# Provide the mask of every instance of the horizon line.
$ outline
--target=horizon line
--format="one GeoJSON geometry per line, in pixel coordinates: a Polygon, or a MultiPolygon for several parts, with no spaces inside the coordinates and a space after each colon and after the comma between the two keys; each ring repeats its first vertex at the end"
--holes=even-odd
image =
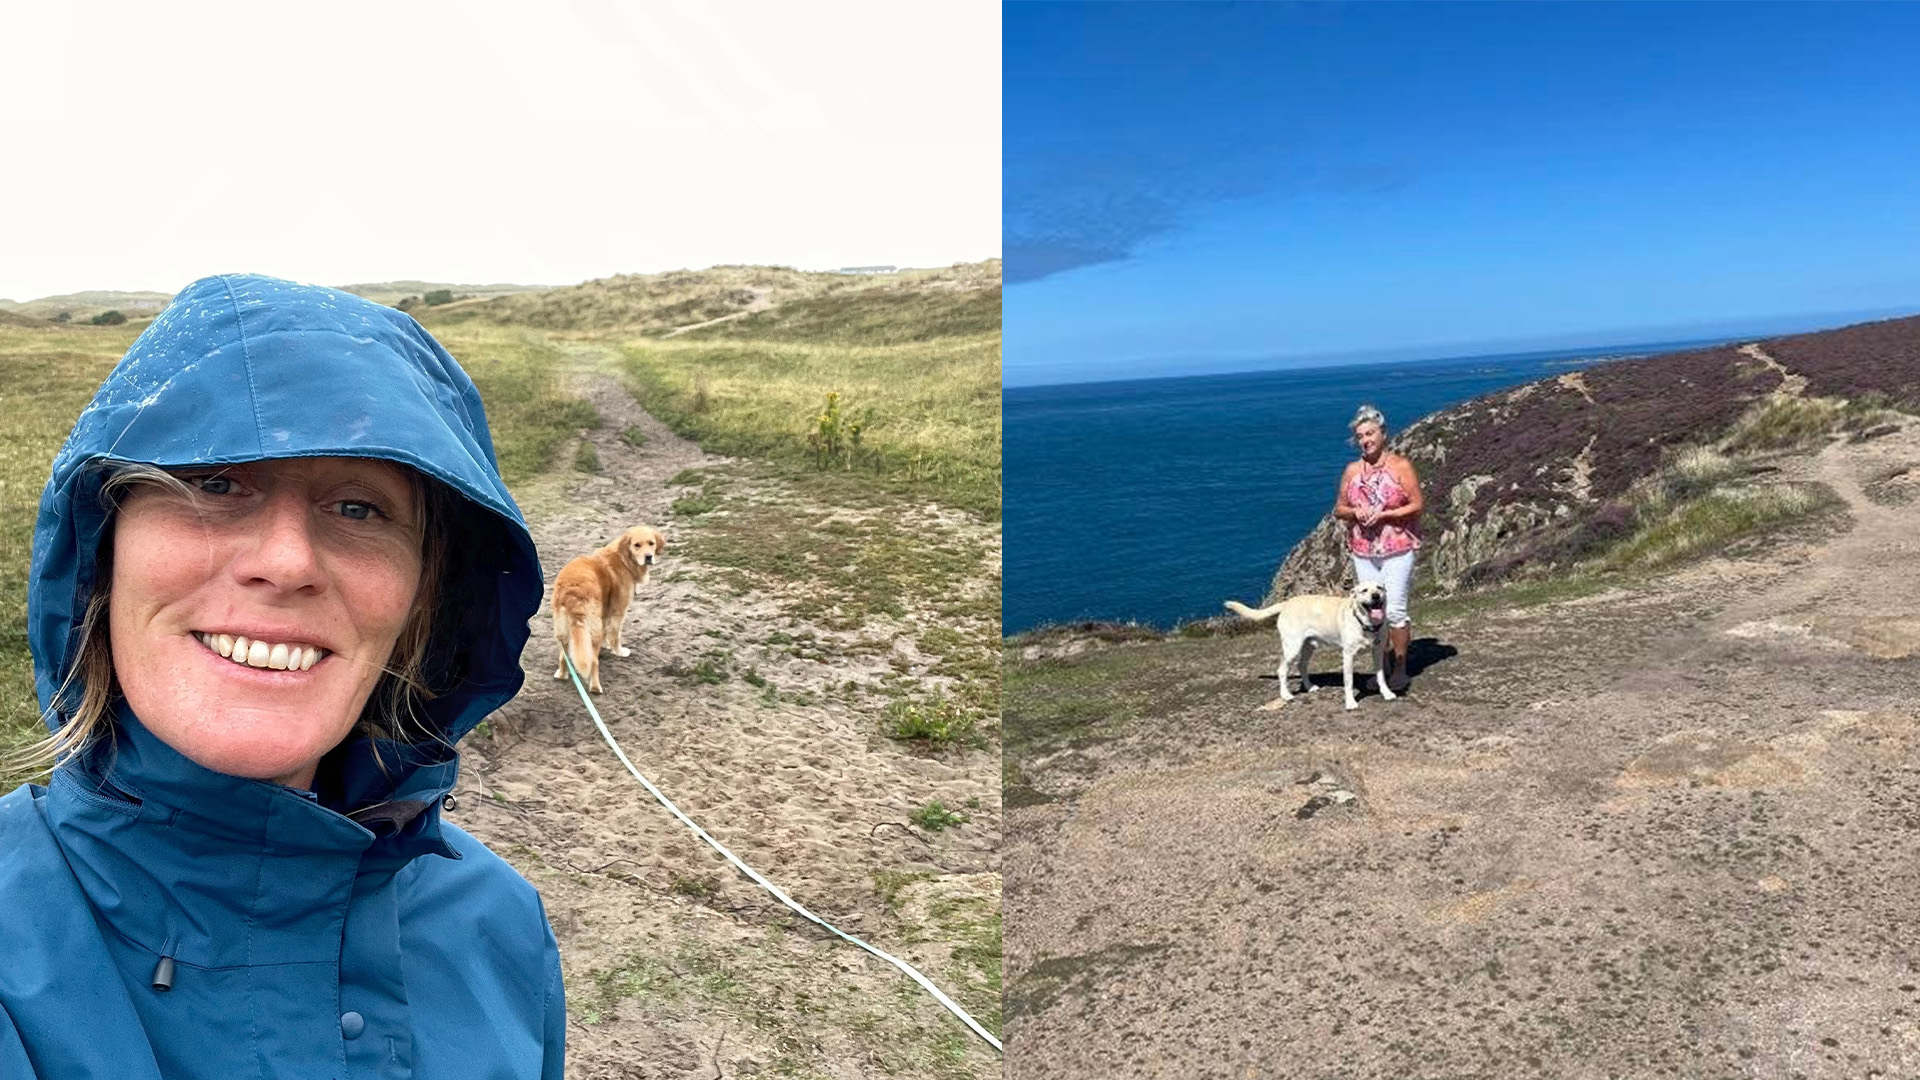
{"type": "MultiPolygon", "coordinates": [[[[1036,389],[1063,386],[1225,376],[1365,366],[1392,363],[1418,363],[1471,359],[1490,359],[1542,353],[1576,353],[1672,344],[1681,347],[1665,351],[1684,351],[1685,347],[1840,329],[1847,326],[1920,315],[1920,304],[1910,305],[1754,317],[1750,319],[1621,329],[1615,338],[1601,338],[1608,330],[1561,335],[1562,339],[1592,338],[1591,343],[1516,347],[1529,339],[1507,339],[1351,350],[1321,354],[1294,354],[1296,360],[1283,357],[1245,360],[1251,366],[1192,372],[1174,372],[1008,384],[1003,360],[1002,388],[1036,389]],[[1728,332],[1712,330],[1745,322],[1760,325],[1831,318],[1843,321],[1800,329],[1728,332]],[[1662,333],[1701,335],[1673,337],[1626,336],[1662,333]],[[1469,351],[1496,346],[1500,351],[1469,351]]],[[[1138,357],[1118,363],[1147,364],[1175,358],[1138,357]]],[[[1231,365],[1239,360],[1224,358],[1216,362],[1231,365]]]]}

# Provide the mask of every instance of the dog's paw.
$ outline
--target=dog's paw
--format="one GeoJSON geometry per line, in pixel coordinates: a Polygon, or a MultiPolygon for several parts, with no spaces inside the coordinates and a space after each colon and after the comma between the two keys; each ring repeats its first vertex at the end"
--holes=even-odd
{"type": "Polygon", "coordinates": [[[1358,708],[1357,701],[1349,697],[1345,703],[1345,710],[1354,710],[1358,708]]]}
{"type": "Polygon", "coordinates": [[[1320,687],[1316,684],[1309,681],[1305,686],[1303,692],[1310,693],[1317,692],[1320,687]]]}
{"type": "Polygon", "coordinates": [[[618,657],[630,657],[632,654],[632,650],[624,647],[614,649],[614,655],[618,657]]]}

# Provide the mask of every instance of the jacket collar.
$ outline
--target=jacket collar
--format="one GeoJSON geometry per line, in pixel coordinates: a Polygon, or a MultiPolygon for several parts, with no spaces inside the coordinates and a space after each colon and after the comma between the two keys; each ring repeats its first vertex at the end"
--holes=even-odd
{"type": "Polygon", "coordinates": [[[359,738],[335,750],[322,764],[318,792],[221,774],[197,765],[156,737],[122,707],[111,736],[57,770],[46,803],[48,821],[95,913],[125,937],[155,953],[202,967],[338,959],[340,919],[363,874],[391,874],[423,854],[459,857],[441,833],[440,802],[457,777],[458,759],[444,746],[433,752],[381,743],[385,772],[375,763],[373,743],[359,738]]]}

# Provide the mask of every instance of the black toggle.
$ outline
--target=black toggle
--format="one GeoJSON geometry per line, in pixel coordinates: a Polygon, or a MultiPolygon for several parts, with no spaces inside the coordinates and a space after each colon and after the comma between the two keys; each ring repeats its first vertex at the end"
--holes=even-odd
{"type": "Polygon", "coordinates": [[[168,991],[172,988],[175,969],[175,962],[173,958],[166,956],[161,956],[151,978],[151,985],[154,990],[162,992],[168,991]]]}

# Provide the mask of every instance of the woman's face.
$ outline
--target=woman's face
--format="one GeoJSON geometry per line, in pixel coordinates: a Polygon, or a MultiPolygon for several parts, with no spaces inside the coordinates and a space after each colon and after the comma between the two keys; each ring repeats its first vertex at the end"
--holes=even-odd
{"type": "Polygon", "coordinates": [[[192,499],[152,485],[136,485],[123,500],[114,535],[109,625],[115,674],[134,714],[160,739],[203,767],[231,775],[309,787],[319,758],[348,735],[386,665],[420,588],[421,528],[410,471],[391,463],[359,458],[300,458],[175,473],[196,490],[192,499]]]}
{"type": "Polygon", "coordinates": [[[1368,421],[1355,426],[1353,432],[1364,457],[1371,459],[1377,456],[1384,443],[1383,432],[1379,424],[1368,421]]]}

